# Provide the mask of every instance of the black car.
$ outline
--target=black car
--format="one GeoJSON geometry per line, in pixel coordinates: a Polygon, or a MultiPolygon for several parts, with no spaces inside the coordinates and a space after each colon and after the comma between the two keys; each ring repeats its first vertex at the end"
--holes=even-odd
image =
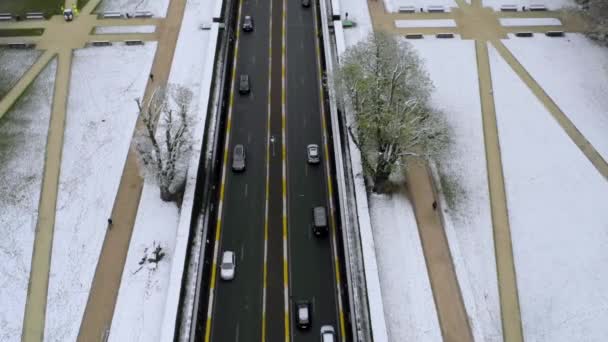
{"type": "Polygon", "coordinates": [[[244,18],[242,27],[244,31],[248,32],[253,31],[254,25],[253,20],[251,16],[248,15],[244,17],[244,18]]]}
{"type": "Polygon", "coordinates": [[[301,3],[302,7],[310,7],[310,0],[301,0],[301,3]]]}
{"type": "Polygon", "coordinates": [[[242,94],[246,94],[250,92],[250,85],[249,76],[246,74],[241,74],[239,80],[239,93],[242,94]]]}
{"type": "Polygon", "coordinates": [[[296,301],[295,315],[296,323],[298,328],[302,329],[306,329],[310,328],[311,324],[311,318],[310,301],[296,301]]]}

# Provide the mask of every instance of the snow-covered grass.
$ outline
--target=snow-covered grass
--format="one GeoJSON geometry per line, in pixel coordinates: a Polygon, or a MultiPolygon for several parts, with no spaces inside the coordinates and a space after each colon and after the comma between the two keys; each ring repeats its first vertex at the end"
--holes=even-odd
{"type": "Polygon", "coordinates": [[[95,269],[107,227],[107,221],[112,209],[137,116],[137,107],[134,99],[143,95],[157,43],[148,43],[142,46],[123,46],[87,48],[75,51],[72,66],[61,168],[51,263],[45,331],[45,339],[51,341],[75,341],[84,311],[95,269]]]}
{"type": "Polygon", "coordinates": [[[452,7],[458,7],[456,2],[453,0],[390,0],[381,0],[384,1],[385,8],[387,12],[398,12],[399,7],[406,6],[413,6],[418,12],[421,7],[426,11],[428,6],[443,6],[448,13],[452,7]]]}
{"type": "Polygon", "coordinates": [[[456,27],[455,21],[451,19],[444,19],[442,20],[395,20],[395,26],[398,28],[409,28],[430,27],[456,27]]]}
{"type": "MultiPolygon", "coordinates": [[[[181,253],[183,245],[187,245],[188,236],[179,230],[182,218],[188,220],[185,226],[189,228],[190,215],[179,214],[176,207],[173,213],[168,208],[164,211],[170,216],[161,226],[138,214],[136,225],[122,279],[111,329],[110,341],[151,341],[162,340],[163,321],[169,313],[177,312],[177,304],[169,292],[175,286],[180,287],[185,255],[181,253]],[[150,273],[149,277],[130,273],[141,257],[142,246],[149,246],[153,240],[161,241],[169,247],[165,250],[167,261],[162,262],[159,270],[150,273]],[[133,331],[133,326],[138,327],[137,331],[133,331]],[[152,280],[154,287],[150,288],[152,280]],[[181,270],[178,269],[181,261],[181,270]]],[[[211,32],[217,35],[217,30],[203,31],[198,28],[202,21],[211,21],[211,13],[214,3],[201,0],[188,0],[176,48],[169,78],[169,83],[181,85],[191,90],[193,95],[190,113],[195,116],[192,121],[196,123],[196,127],[191,127],[194,140],[193,158],[197,158],[200,148],[206,113],[206,100],[203,108],[199,108],[202,99],[209,91],[209,80],[204,80],[204,74],[211,71],[204,68],[212,66],[215,51],[209,51],[209,42],[216,37],[211,37],[211,32]]],[[[154,208],[165,205],[160,202],[157,187],[146,183],[139,210],[148,210],[153,213],[154,208]]],[[[187,207],[192,198],[185,195],[182,210],[187,207]]],[[[196,178],[196,174],[187,177],[196,178]]]]}
{"type": "Polygon", "coordinates": [[[391,196],[383,195],[370,195],[369,199],[374,238],[379,269],[384,307],[390,341],[438,341],[442,340],[436,311],[414,213],[411,205],[404,193],[400,192],[391,196]]]}
{"type": "Polygon", "coordinates": [[[475,49],[473,40],[424,40],[410,41],[425,62],[425,66],[436,88],[432,94],[431,102],[434,107],[444,112],[451,129],[452,144],[438,164],[438,170],[442,180],[437,184],[443,191],[442,206],[445,210],[444,215],[445,228],[455,268],[474,335],[477,341],[500,341],[502,336],[490,208],[480,101],[475,49]],[[449,55],[441,51],[450,51],[449,55]]]}
{"type": "Polygon", "coordinates": [[[110,34],[131,33],[151,33],[155,32],[156,26],[152,25],[142,25],[138,26],[111,26],[95,27],[95,34],[110,34]]]}
{"type": "Polygon", "coordinates": [[[41,51],[32,49],[22,50],[4,48],[0,48],[0,99],[2,99],[6,94],[18,81],[22,76],[34,63],[41,53],[41,51]]]}
{"type": "Polygon", "coordinates": [[[556,18],[499,18],[500,24],[507,27],[514,26],[558,26],[562,25],[561,21],[556,18]]]}
{"type": "Polygon", "coordinates": [[[175,228],[178,222],[178,209],[175,203],[164,202],[160,199],[158,185],[151,183],[146,183],[143,189],[133,233],[124,269],[109,341],[160,341],[160,328],[162,320],[171,264],[175,243],[175,228]],[[146,248],[150,252],[154,243],[159,243],[166,255],[158,264],[156,269],[149,269],[147,263],[143,266],[139,264],[146,248]]]}
{"type": "MultiPolygon", "coordinates": [[[[45,148],[51,109],[56,63],[54,59],[47,66],[30,87],[0,121],[0,226],[2,230],[0,237],[0,302],[2,306],[0,313],[0,340],[5,342],[20,341],[29,279],[39,200],[44,164],[45,148]]],[[[32,54],[18,55],[21,59],[32,54]]],[[[5,62],[5,55],[1,62],[5,62]]],[[[7,63],[15,60],[11,59],[7,63]]]]}
{"type": "Polygon", "coordinates": [[[520,11],[522,8],[522,6],[526,6],[527,8],[531,5],[544,5],[550,10],[556,10],[568,7],[575,7],[576,5],[575,0],[482,0],[482,5],[485,7],[491,7],[498,11],[502,5],[517,5],[520,11]]]}
{"type": "MultiPolygon", "coordinates": [[[[608,262],[608,184],[546,110],[500,57],[492,47],[490,51],[493,84],[507,196],[524,336],[527,341],[604,341],[608,333],[608,302],[605,297],[608,292],[608,273],[604,271],[608,262]]],[[[576,98],[576,88],[581,86],[574,81],[570,85],[568,95],[581,111],[585,110],[587,97],[576,98]]],[[[594,56],[594,49],[580,43],[567,47],[575,54],[594,56]]],[[[598,123],[596,119],[590,117],[583,120],[590,124],[598,123]]],[[[582,70],[574,64],[567,64],[568,68],[582,70]]],[[[564,69],[554,69],[555,73],[563,75],[564,69]]],[[[553,43],[540,44],[549,50],[553,43]]],[[[605,90],[597,89],[604,97],[608,96],[605,90]]],[[[566,55],[571,53],[563,50],[554,50],[566,55]]]]}
{"type": "Polygon", "coordinates": [[[558,39],[537,35],[533,40],[515,39],[504,40],[505,44],[533,77],[587,139],[598,151],[604,159],[608,161],[608,79],[604,76],[608,74],[608,49],[599,46],[580,34],[567,34],[566,39],[558,39]]]}
{"type": "Polygon", "coordinates": [[[123,13],[127,12],[132,13],[136,11],[149,11],[153,13],[154,17],[165,17],[168,8],[169,0],[102,0],[96,10],[99,13],[109,11],[115,11],[123,13]]]}

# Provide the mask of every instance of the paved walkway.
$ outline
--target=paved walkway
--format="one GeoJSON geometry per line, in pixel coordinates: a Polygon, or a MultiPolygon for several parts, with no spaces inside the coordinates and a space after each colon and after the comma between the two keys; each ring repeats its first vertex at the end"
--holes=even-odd
{"type": "MultiPolygon", "coordinates": [[[[0,22],[0,29],[20,29],[35,27],[44,29],[43,35],[35,37],[13,37],[3,38],[0,42],[13,41],[25,41],[35,43],[37,48],[45,51],[34,64],[0,102],[0,119],[9,110],[25,90],[50,61],[57,55],[57,65],[52,109],[47,140],[43,179],[29,281],[22,335],[22,341],[43,341],[48,286],[56,206],[67,104],[72,56],[72,50],[84,47],[87,43],[97,40],[120,41],[132,39],[156,40],[159,34],[130,34],[96,35],[91,33],[96,26],[116,26],[140,24],[154,25],[163,22],[159,19],[117,20],[100,20],[91,12],[101,0],[90,0],[82,10],[82,14],[76,17],[73,22],[66,23],[61,16],[55,16],[46,21],[26,22],[0,22]]],[[[163,30],[170,31],[176,26],[172,24],[163,25],[163,30]]],[[[174,43],[176,39],[173,35],[164,40],[174,43]]],[[[161,64],[166,65],[165,57],[161,57],[161,64]]],[[[169,64],[172,57],[172,49],[169,57],[169,64]]],[[[162,79],[163,72],[161,69],[160,74],[162,79]]]]}
{"type": "Polygon", "coordinates": [[[407,182],[410,200],[412,201],[431,285],[434,299],[437,310],[442,335],[445,342],[462,342],[473,341],[471,330],[454,267],[447,239],[440,216],[441,206],[434,210],[432,205],[435,200],[434,191],[430,174],[425,164],[413,162],[408,166],[407,175],[407,182]]]}
{"type": "MultiPolygon", "coordinates": [[[[89,295],[87,304],[79,333],[78,341],[94,341],[108,333],[112,320],[121,280],[139,204],[143,183],[138,171],[137,156],[132,142],[127,158],[112,212],[113,226],[107,231],[89,295]]],[[[170,70],[186,4],[186,0],[171,0],[167,16],[159,30],[160,36],[151,72],[154,76],[154,80],[148,82],[144,96],[144,104],[148,101],[157,87],[167,84],[170,70]]],[[[139,119],[135,130],[141,127],[142,123],[139,119]]]]}

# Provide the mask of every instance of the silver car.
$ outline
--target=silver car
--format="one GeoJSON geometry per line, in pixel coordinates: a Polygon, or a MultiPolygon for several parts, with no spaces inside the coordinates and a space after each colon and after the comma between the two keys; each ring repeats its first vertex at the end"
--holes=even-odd
{"type": "Polygon", "coordinates": [[[320,153],[319,146],[315,144],[309,144],[307,147],[307,157],[308,163],[312,164],[316,164],[320,162],[320,153]]]}
{"type": "Polygon", "coordinates": [[[220,276],[222,280],[230,280],[234,279],[236,266],[235,257],[234,252],[230,251],[224,251],[222,257],[222,261],[220,265],[220,276]]]}
{"type": "Polygon", "coordinates": [[[236,144],[233,151],[232,167],[233,171],[244,171],[246,166],[246,156],[245,147],[241,144],[236,144]]]}

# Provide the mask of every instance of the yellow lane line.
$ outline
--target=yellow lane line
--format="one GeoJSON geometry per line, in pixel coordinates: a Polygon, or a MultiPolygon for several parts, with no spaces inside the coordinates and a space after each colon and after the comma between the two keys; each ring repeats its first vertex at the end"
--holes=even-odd
{"type": "Polygon", "coordinates": [[[286,342],[290,341],[289,297],[288,254],[287,250],[288,246],[287,239],[287,212],[286,159],[286,76],[286,21],[287,11],[286,0],[283,0],[282,23],[282,28],[281,32],[282,38],[282,89],[281,93],[282,111],[281,126],[282,142],[282,175],[283,221],[283,270],[284,292],[284,334],[286,342]]]}
{"type": "Polygon", "coordinates": [[[268,91],[267,114],[267,121],[266,130],[267,134],[266,141],[266,169],[265,202],[264,233],[263,282],[262,307],[262,318],[261,341],[266,342],[266,300],[268,265],[268,259],[267,255],[268,251],[269,201],[269,180],[270,158],[270,138],[271,107],[272,73],[272,13],[273,9],[272,4],[273,1],[270,1],[269,32],[269,58],[268,91]]]}
{"type": "Polygon", "coordinates": [[[327,181],[328,200],[330,209],[331,234],[333,259],[334,259],[337,297],[339,314],[340,338],[343,342],[346,336],[343,306],[342,300],[340,266],[339,259],[337,253],[336,222],[333,196],[333,190],[329,159],[328,137],[327,130],[325,113],[324,100],[323,83],[322,85],[323,73],[321,67],[321,58],[317,20],[316,13],[316,4],[313,0],[314,19],[315,41],[316,61],[319,74],[319,91],[320,109],[323,138],[323,144],[325,156],[325,166],[327,181]]]}
{"type": "MultiPolygon", "coordinates": [[[[234,100],[234,92],[238,51],[238,45],[240,32],[237,28],[236,33],[235,50],[233,58],[233,66],[231,80],[230,96],[226,129],[226,135],[224,149],[221,184],[220,189],[220,195],[217,216],[216,231],[214,244],[213,259],[212,264],[207,315],[205,330],[205,342],[209,342],[211,337],[211,328],[213,308],[214,293],[216,284],[217,263],[221,233],[224,195],[225,194],[226,167],[228,160],[228,153],[231,128],[232,113],[234,100]]],[[[237,19],[237,23],[240,23],[242,4],[239,0],[237,19]]]]}

